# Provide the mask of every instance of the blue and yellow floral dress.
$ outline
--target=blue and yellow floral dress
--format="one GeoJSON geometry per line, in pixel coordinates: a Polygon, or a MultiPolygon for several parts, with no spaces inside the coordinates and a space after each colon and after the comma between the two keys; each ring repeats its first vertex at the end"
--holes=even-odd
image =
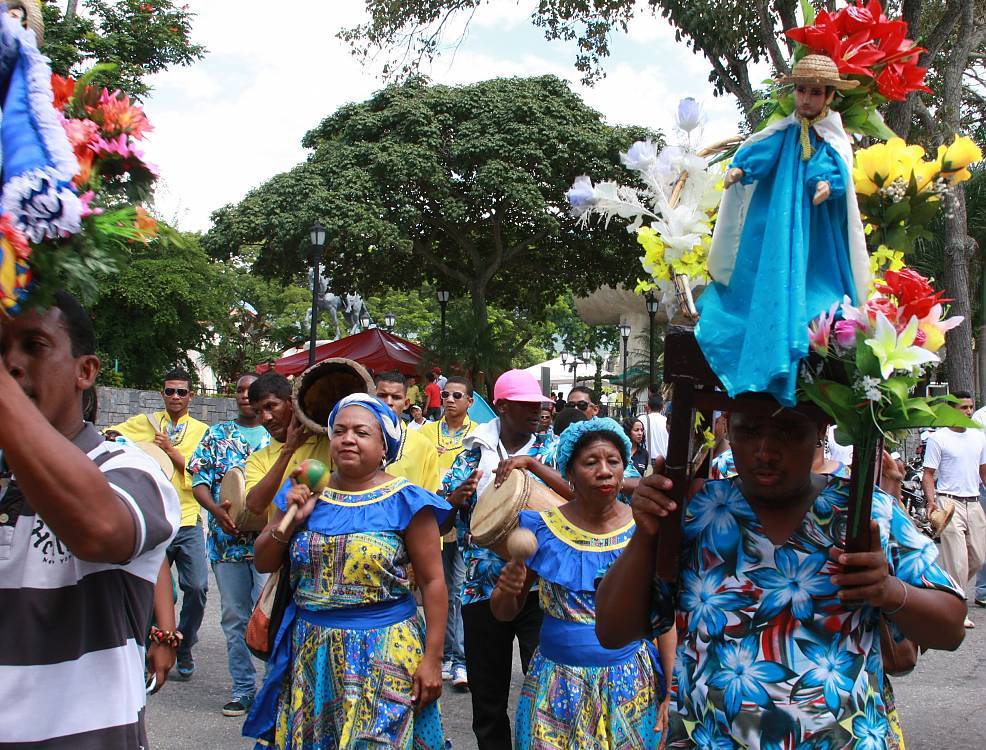
{"type": "Polygon", "coordinates": [[[642,640],[623,649],[603,649],[595,635],[595,586],[624,549],[636,527],[632,521],[622,528],[605,535],[592,534],[573,525],[557,508],[544,512],[522,511],[519,524],[535,533],[540,549],[526,563],[540,577],[538,597],[545,616],[539,646],[533,657],[518,702],[515,732],[517,750],[582,749],[606,750],[656,748],[661,735],[655,731],[658,705],[664,693],[664,680],[653,644],[642,640]]]}
{"type": "MultiPolygon", "coordinates": [[[[445,501],[402,478],[396,478],[360,494],[326,489],[304,527],[291,540],[289,560],[293,597],[279,631],[265,682],[244,726],[244,735],[259,738],[257,748],[273,746],[285,750],[325,750],[376,746],[414,750],[445,748],[437,700],[415,716],[411,702],[412,678],[424,654],[424,631],[414,602],[403,533],[416,513],[429,507],[440,524],[451,508],[445,501]]],[[[284,511],[283,493],[274,501],[284,511]]]]}
{"type": "MultiPolygon", "coordinates": [[[[893,746],[893,729],[884,695],[884,677],[880,647],[880,611],[867,606],[846,607],[829,577],[840,569],[829,556],[830,547],[843,545],[847,523],[848,480],[831,476],[797,530],[784,544],[776,545],[767,537],[756,515],[739,488],[739,479],[708,482],[686,505],[677,609],[678,641],[668,747],[765,750],[769,748],[883,750],[893,746]]],[[[875,489],[871,514],[880,527],[880,540],[892,574],[912,586],[965,595],[937,564],[937,550],[888,494],[875,489]]],[[[654,604],[666,613],[668,592],[661,584],[654,604]]],[[[667,625],[658,616],[656,631],[667,625]]]]}

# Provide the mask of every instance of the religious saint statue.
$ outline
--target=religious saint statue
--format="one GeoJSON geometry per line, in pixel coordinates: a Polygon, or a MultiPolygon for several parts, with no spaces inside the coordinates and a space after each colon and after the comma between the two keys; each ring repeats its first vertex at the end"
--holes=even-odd
{"type": "Polygon", "coordinates": [[[794,85],[795,112],[751,135],[739,148],[724,179],[725,190],[717,218],[708,261],[712,281],[698,300],[700,319],[695,333],[706,359],[732,397],[744,392],[768,392],[784,405],[794,405],[799,361],[809,353],[808,323],[847,295],[854,304],[865,298],[869,282],[869,267],[864,234],[852,182],[852,146],[838,113],[828,108],[837,90],[852,89],[858,82],[841,79],[835,63],[828,56],[811,54],[799,61],[781,83],[794,85]]]}

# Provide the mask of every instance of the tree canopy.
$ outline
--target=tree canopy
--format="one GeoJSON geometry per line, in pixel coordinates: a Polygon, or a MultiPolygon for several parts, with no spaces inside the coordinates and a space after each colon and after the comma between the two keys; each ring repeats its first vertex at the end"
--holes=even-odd
{"type": "Polygon", "coordinates": [[[45,24],[45,32],[42,50],[51,60],[53,71],[64,76],[74,76],[98,63],[109,66],[100,70],[92,82],[112,90],[118,88],[137,99],[143,97],[150,91],[145,78],[169,67],[190,65],[205,54],[205,48],[191,40],[192,14],[186,5],[177,5],[171,0],[82,0],[83,14],[77,11],[78,0],[67,0],[64,13],[54,2],[43,2],[42,7],[45,24]]]}
{"type": "Polygon", "coordinates": [[[462,335],[473,339],[471,368],[497,372],[496,354],[504,352],[504,342],[492,339],[490,304],[526,324],[544,321],[551,305],[568,289],[586,293],[602,284],[630,283],[637,277],[639,249],[630,235],[597,227],[581,228],[569,213],[565,193],[577,175],[587,172],[604,177],[618,173],[618,154],[637,139],[658,136],[642,128],[610,127],[557,77],[495,79],[462,87],[431,85],[419,76],[385,88],[367,101],[342,107],[306,135],[303,144],[312,151],[307,161],[250,192],[239,204],[227,206],[212,214],[214,225],[203,242],[215,258],[231,258],[248,244],[260,246],[255,270],[285,280],[299,275],[309,261],[309,227],[318,219],[329,235],[323,260],[335,291],[357,290],[369,296],[390,288],[413,289],[429,282],[447,287],[455,299],[468,300],[469,314],[455,325],[462,335]]]}

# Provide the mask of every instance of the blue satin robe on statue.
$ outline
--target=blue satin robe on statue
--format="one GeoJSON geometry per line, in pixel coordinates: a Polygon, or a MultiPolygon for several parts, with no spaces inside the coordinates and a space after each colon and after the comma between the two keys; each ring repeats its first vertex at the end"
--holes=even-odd
{"type": "Polygon", "coordinates": [[[733,272],[727,286],[714,281],[704,291],[697,302],[701,318],[695,333],[706,359],[732,397],[744,392],[768,392],[784,405],[794,405],[798,363],[808,352],[808,323],[846,295],[857,302],[850,264],[845,190],[852,185],[850,172],[834,149],[810,130],[813,153],[808,161],[803,160],[799,125],[792,125],[756,142],[744,144],[730,164],[743,170],[742,184],[757,183],[746,212],[733,272]],[[829,181],[831,195],[819,207],[811,204],[818,181],[829,181]]]}

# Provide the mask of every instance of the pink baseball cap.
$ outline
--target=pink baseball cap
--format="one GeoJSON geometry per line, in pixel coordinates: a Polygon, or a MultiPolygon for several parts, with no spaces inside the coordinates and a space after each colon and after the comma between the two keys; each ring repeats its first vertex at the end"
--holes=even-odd
{"type": "Polygon", "coordinates": [[[542,403],[548,399],[541,391],[540,385],[535,377],[529,373],[522,370],[514,369],[502,374],[495,383],[493,397],[495,402],[501,400],[542,403]]]}

